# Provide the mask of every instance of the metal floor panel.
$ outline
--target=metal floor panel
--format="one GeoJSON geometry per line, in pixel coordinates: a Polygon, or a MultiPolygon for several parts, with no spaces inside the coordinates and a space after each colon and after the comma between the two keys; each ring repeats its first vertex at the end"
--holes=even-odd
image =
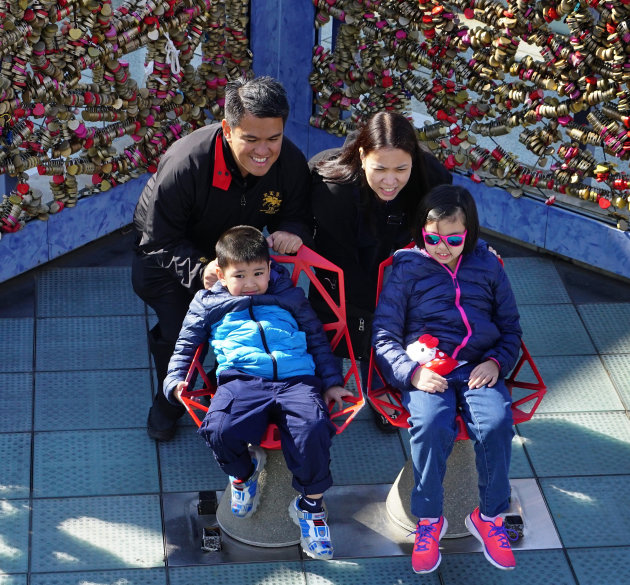
{"type": "MultiPolygon", "coordinates": [[[[288,547],[268,548],[257,547],[241,543],[222,533],[222,549],[218,552],[206,552],[201,549],[203,528],[216,526],[216,516],[212,514],[199,515],[197,507],[199,500],[199,492],[166,494],[163,496],[164,508],[164,525],[168,567],[196,565],[213,565],[229,563],[297,561],[302,558],[298,545],[288,547]]],[[[217,501],[222,497],[223,491],[216,491],[217,501]]],[[[223,488],[227,484],[224,479],[223,488]]]]}
{"type": "Polygon", "coordinates": [[[353,421],[344,432],[334,437],[331,452],[331,471],[336,485],[351,484],[357,483],[364,484],[393,483],[404,464],[406,459],[400,438],[398,433],[392,434],[383,433],[377,429],[372,420],[365,421],[353,421]]]}
{"type": "MultiPolygon", "coordinates": [[[[499,570],[490,565],[483,555],[474,555],[466,554],[445,556],[438,570],[441,578],[441,585],[577,585],[563,551],[559,550],[549,550],[515,551],[516,568],[511,571],[505,571],[499,570]]],[[[609,585],[604,581],[584,582],[582,585],[609,585]]]]}
{"type": "Polygon", "coordinates": [[[630,547],[624,547],[572,549],[567,550],[572,565],[580,583],[588,584],[603,583],[607,585],[628,585],[630,581],[630,547]]]}
{"type": "Polygon", "coordinates": [[[600,475],[622,473],[630,470],[630,421],[624,412],[598,413],[578,413],[539,415],[520,427],[519,431],[538,477],[585,475],[600,475]]]}
{"type": "Polygon", "coordinates": [[[567,412],[623,410],[623,405],[608,373],[599,355],[581,355],[579,356],[540,356],[536,358],[535,362],[548,390],[538,409],[536,414],[567,412]]]}
{"type": "Polygon", "coordinates": [[[630,375],[627,374],[630,372],[630,354],[626,355],[610,355],[602,356],[602,360],[612,379],[626,410],[630,409],[630,375]]]}
{"type": "MultiPolygon", "coordinates": [[[[62,573],[35,573],[31,575],[30,585],[166,585],[167,581],[165,568],[159,569],[137,569],[121,570],[62,573]]],[[[1,580],[0,585],[3,585],[1,580]]]]}
{"type": "Polygon", "coordinates": [[[630,524],[630,475],[618,475],[620,476],[564,477],[541,479],[540,484],[564,546],[568,548],[587,547],[630,546],[630,532],[627,528],[630,524]],[[596,530],[591,527],[602,527],[596,530]]]}
{"type": "Polygon", "coordinates": [[[30,318],[2,318],[0,321],[0,331],[2,331],[2,335],[0,335],[0,354],[2,358],[0,361],[0,372],[31,372],[33,368],[34,319],[30,318]]]}
{"type": "Polygon", "coordinates": [[[630,303],[610,303],[606,304],[587,304],[578,306],[578,310],[599,352],[603,354],[630,354],[630,303]]]}
{"type": "Polygon", "coordinates": [[[510,478],[529,478],[534,477],[534,473],[532,469],[524,449],[523,442],[521,436],[517,433],[512,442],[512,447],[510,467],[510,478]]]}
{"type": "Polygon", "coordinates": [[[31,443],[31,433],[0,433],[0,506],[3,499],[12,499],[28,497],[30,493],[31,443]]]}
{"type": "MultiPolygon", "coordinates": [[[[334,560],[324,563],[316,561],[305,563],[306,585],[435,585],[440,585],[439,572],[419,576],[414,573],[411,567],[410,559],[406,557],[386,557],[384,558],[361,558],[338,560],[334,560]]],[[[360,547],[361,543],[357,541],[356,546],[360,547]]]]}
{"type": "Polygon", "coordinates": [[[531,257],[514,257],[504,259],[505,270],[507,274],[518,305],[537,304],[570,303],[571,299],[552,260],[547,258],[531,257]]]}
{"type": "Polygon", "coordinates": [[[2,423],[0,427],[0,432],[11,432],[30,431],[32,427],[33,385],[33,377],[30,372],[26,373],[6,373],[2,375],[0,406],[0,420],[2,423]]]}
{"type": "Polygon", "coordinates": [[[0,585],[27,585],[27,574],[11,574],[13,575],[0,574],[0,585]]]}
{"type": "Polygon", "coordinates": [[[149,356],[146,337],[144,316],[123,316],[101,317],[90,317],[50,318],[38,320],[36,351],[36,366],[38,371],[95,370],[145,368],[149,367],[149,356]]]}
{"type": "Polygon", "coordinates": [[[159,493],[159,484],[155,444],[147,435],[145,429],[107,430],[88,431],[58,431],[35,434],[35,458],[33,468],[34,481],[33,496],[38,497],[84,496],[159,493]]]}
{"type": "Polygon", "coordinates": [[[36,373],[35,378],[35,420],[34,427],[36,431],[56,430],[100,429],[145,427],[148,409],[151,403],[151,386],[149,368],[132,370],[101,370],[36,373]]]}
{"type": "Polygon", "coordinates": [[[131,268],[126,266],[116,267],[90,267],[88,279],[85,268],[61,268],[47,270],[39,276],[37,284],[38,304],[37,302],[37,317],[50,317],[130,315],[145,315],[144,304],[134,292],[131,286],[131,268]]]}
{"type": "Polygon", "coordinates": [[[170,585],[255,585],[307,585],[300,562],[277,562],[269,563],[254,562],[249,564],[234,564],[213,566],[173,568],[169,570],[170,585]]]}
{"type": "Polygon", "coordinates": [[[164,554],[159,495],[78,498],[38,499],[33,501],[32,545],[31,552],[31,571],[40,573],[97,570],[164,567],[164,554]]]}
{"type": "Polygon", "coordinates": [[[225,489],[228,479],[226,475],[219,467],[210,449],[196,432],[196,427],[181,427],[172,441],[158,443],[160,456],[162,488],[163,492],[183,492],[225,489]]]}
{"type": "MultiPolygon", "coordinates": [[[[391,484],[374,485],[335,486],[326,492],[325,498],[329,516],[329,523],[336,560],[361,558],[410,556],[414,537],[389,519],[385,503],[391,484]]],[[[205,552],[201,550],[202,531],[204,526],[215,526],[216,518],[213,514],[199,516],[197,508],[199,492],[165,494],[164,501],[165,531],[169,566],[208,565],[261,561],[287,561],[300,559],[301,554],[299,546],[276,548],[255,547],[238,542],[223,535],[223,549],[219,552],[205,552]]],[[[511,481],[515,503],[511,512],[521,514],[525,523],[524,538],[513,545],[514,550],[536,550],[560,548],[561,545],[536,482],[530,479],[517,479],[511,481]]],[[[482,553],[481,545],[473,536],[455,539],[443,539],[441,543],[443,554],[468,553],[482,553]]],[[[224,492],[217,492],[218,499],[224,492]]]]}
{"type": "Polygon", "coordinates": [[[565,355],[591,355],[596,353],[594,346],[574,306],[558,304],[554,305],[527,305],[519,307],[520,323],[523,330],[523,338],[532,356],[565,355]]]}
{"type": "MultiPolygon", "coordinates": [[[[28,568],[29,556],[28,552],[29,528],[29,502],[26,498],[22,500],[0,500],[0,579],[4,573],[25,573],[28,568]]],[[[5,585],[4,582],[0,580],[0,585],[5,585]]]]}

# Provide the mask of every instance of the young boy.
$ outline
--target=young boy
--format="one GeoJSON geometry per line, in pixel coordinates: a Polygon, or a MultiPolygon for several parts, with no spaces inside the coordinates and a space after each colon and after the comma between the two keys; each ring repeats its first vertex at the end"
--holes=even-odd
{"type": "Polygon", "coordinates": [[[329,463],[329,450],[335,430],[329,418],[328,403],[333,400],[341,407],[343,397],[353,394],[342,387],[343,377],[322,327],[301,289],[293,285],[285,268],[271,260],[266,239],[258,229],[248,226],[237,226],[226,231],[217,242],[216,250],[218,282],[209,290],[201,290],[195,295],[183,324],[163,388],[169,401],[176,403],[186,385],[184,380],[197,346],[209,340],[216,356],[218,386],[207,414],[199,430],[212,450],[219,465],[231,478],[231,511],[236,517],[247,518],[255,512],[259,500],[258,479],[265,462],[265,452],[257,446],[269,422],[277,423],[281,434],[281,444],[287,465],[293,475],[293,486],[301,494],[292,501],[288,512],[302,531],[301,544],[306,554],[317,559],[331,559],[333,554],[325,512],[322,505],[323,492],[332,485],[329,463]]]}

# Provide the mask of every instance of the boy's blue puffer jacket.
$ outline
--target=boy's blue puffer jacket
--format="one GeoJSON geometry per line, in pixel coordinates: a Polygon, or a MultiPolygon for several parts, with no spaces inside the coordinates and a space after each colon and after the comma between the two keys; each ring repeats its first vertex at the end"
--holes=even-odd
{"type": "Polygon", "coordinates": [[[391,273],[380,296],[373,323],[372,342],[375,348],[377,363],[387,381],[401,390],[412,390],[411,377],[418,364],[407,356],[405,347],[425,333],[439,338],[439,349],[457,359],[478,364],[492,357],[500,364],[500,376],[504,378],[510,373],[518,358],[522,333],[515,299],[506,274],[497,257],[488,250],[485,242],[480,241],[471,253],[463,254],[455,273],[430,257],[425,250],[417,248],[396,251],[391,273]]]}
{"type": "Polygon", "coordinates": [[[316,375],[322,379],[324,389],[344,383],[337,360],[333,355],[327,338],[318,319],[300,287],[293,286],[286,268],[272,261],[269,286],[266,294],[250,296],[233,296],[219,282],[210,290],[197,291],[185,317],[164,384],[164,392],[170,401],[174,401],[172,394],[177,383],[184,380],[197,347],[209,339],[217,359],[217,372],[231,368],[271,380],[279,380],[301,375],[316,375]]]}

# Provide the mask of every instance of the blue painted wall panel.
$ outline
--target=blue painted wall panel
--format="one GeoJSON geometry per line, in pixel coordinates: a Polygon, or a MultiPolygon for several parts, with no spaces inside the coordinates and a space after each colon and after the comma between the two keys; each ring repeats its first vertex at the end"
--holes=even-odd
{"type": "Polygon", "coordinates": [[[544,247],[546,235],[548,206],[526,197],[514,198],[508,191],[495,187],[490,187],[476,183],[466,176],[454,174],[454,183],[461,185],[468,189],[474,197],[477,204],[481,226],[536,246],[544,247]]]}
{"type": "Polygon", "coordinates": [[[44,221],[34,220],[27,224],[25,228],[15,233],[3,233],[0,242],[0,282],[7,280],[49,260],[48,251],[48,222],[44,221]]]}
{"type": "Polygon", "coordinates": [[[49,259],[55,258],[112,232],[119,228],[132,222],[134,209],[140,194],[150,175],[147,173],[141,177],[130,181],[118,187],[106,192],[79,200],[76,207],[52,216],[49,222],[49,259]]]}
{"type": "Polygon", "coordinates": [[[33,220],[17,233],[4,234],[0,240],[0,282],[4,281],[75,249],[131,223],[133,212],[141,191],[150,175],[148,173],[139,178],[131,180],[115,189],[79,200],[74,208],[69,208],[51,216],[48,221],[33,220]]]}

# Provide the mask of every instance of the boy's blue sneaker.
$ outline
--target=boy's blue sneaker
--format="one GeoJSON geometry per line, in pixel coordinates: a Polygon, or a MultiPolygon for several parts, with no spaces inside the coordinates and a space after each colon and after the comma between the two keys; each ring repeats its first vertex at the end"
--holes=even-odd
{"type": "Polygon", "coordinates": [[[229,477],[231,488],[231,511],[236,517],[243,518],[249,517],[256,511],[260,497],[258,489],[258,479],[266,460],[266,455],[263,449],[257,446],[251,445],[249,450],[255,470],[248,480],[243,482],[232,476],[229,477]]]}
{"type": "Polygon", "coordinates": [[[291,519],[301,528],[301,545],[304,552],[311,558],[321,560],[329,560],[333,558],[333,548],[331,542],[329,529],[326,520],[326,511],[315,513],[310,513],[303,510],[299,507],[298,502],[301,496],[297,496],[289,505],[289,512],[291,519]]]}

